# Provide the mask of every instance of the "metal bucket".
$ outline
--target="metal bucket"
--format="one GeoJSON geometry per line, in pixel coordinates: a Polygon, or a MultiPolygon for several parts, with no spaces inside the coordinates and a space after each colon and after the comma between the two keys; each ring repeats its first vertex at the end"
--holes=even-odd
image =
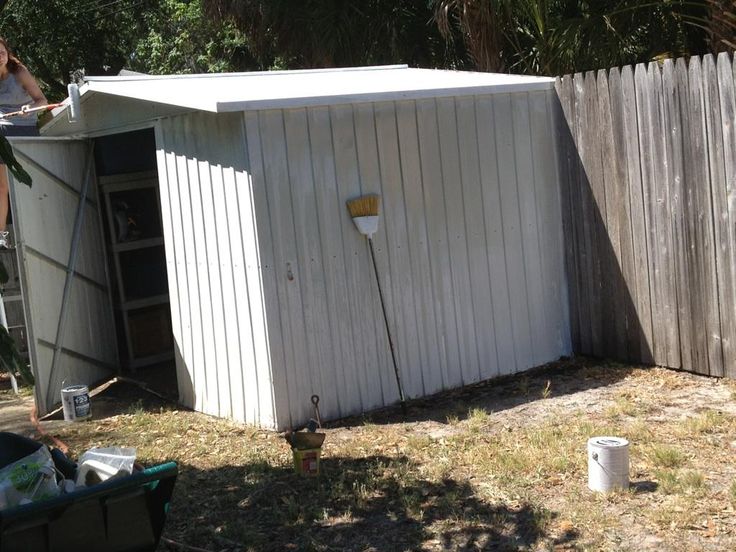
{"type": "Polygon", "coordinates": [[[72,422],[89,419],[91,415],[89,389],[87,385],[75,385],[62,388],[61,393],[63,413],[64,420],[72,422]]]}
{"type": "Polygon", "coordinates": [[[616,489],[629,489],[629,443],[626,439],[615,437],[593,437],[587,442],[588,456],[588,464],[589,488],[594,491],[606,492],[616,489]]]}

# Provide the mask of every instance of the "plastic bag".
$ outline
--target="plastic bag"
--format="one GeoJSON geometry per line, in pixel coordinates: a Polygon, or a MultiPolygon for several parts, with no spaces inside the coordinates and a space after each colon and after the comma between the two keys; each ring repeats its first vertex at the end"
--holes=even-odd
{"type": "Polygon", "coordinates": [[[109,447],[107,448],[94,448],[87,451],[80,456],[78,466],[78,472],[76,482],[76,486],[90,486],[114,477],[118,477],[131,474],[136,460],[136,449],[128,447],[109,447]]]}
{"type": "Polygon", "coordinates": [[[47,447],[43,445],[35,452],[19,460],[0,469],[0,510],[31,502],[48,499],[60,495],[60,490],[56,480],[56,471],[53,459],[47,447]]]}

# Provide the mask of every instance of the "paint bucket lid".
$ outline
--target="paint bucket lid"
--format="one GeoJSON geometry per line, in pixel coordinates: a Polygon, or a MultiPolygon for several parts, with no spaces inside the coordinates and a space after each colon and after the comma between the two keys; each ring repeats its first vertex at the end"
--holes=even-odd
{"type": "Polygon", "coordinates": [[[593,437],[588,440],[588,445],[606,449],[612,449],[624,447],[629,447],[629,441],[623,438],[607,436],[600,436],[598,437],[593,437]]]}
{"type": "Polygon", "coordinates": [[[71,393],[81,391],[88,391],[88,387],[85,385],[73,385],[71,386],[64,387],[63,386],[62,391],[66,393],[71,393]]]}

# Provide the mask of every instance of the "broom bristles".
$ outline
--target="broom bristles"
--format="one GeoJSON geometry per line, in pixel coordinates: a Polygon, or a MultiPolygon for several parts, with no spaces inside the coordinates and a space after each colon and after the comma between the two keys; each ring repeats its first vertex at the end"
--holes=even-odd
{"type": "Polygon", "coordinates": [[[351,218],[370,216],[376,216],[379,214],[380,200],[380,195],[374,194],[369,194],[350,200],[346,202],[351,218]]]}

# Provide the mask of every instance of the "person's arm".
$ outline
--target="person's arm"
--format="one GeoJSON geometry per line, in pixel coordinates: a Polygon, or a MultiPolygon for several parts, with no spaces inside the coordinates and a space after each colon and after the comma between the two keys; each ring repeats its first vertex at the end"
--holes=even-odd
{"type": "Polygon", "coordinates": [[[22,107],[22,111],[32,108],[44,106],[48,104],[48,101],[38,85],[35,79],[25,67],[20,67],[16,73],[15,76],[27,92],[32,99],[32,103],[26,105],[22,107]]]}

